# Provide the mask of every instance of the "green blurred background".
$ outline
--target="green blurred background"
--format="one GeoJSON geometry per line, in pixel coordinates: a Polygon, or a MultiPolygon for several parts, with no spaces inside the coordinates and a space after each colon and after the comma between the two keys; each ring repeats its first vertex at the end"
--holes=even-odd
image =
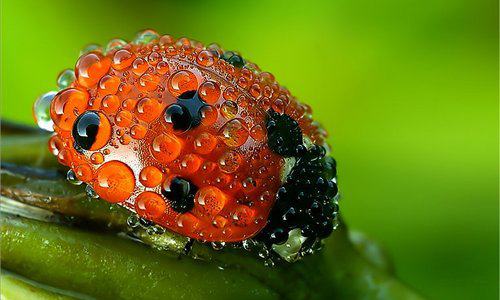
{"type": "Polygon", "coordinates": [[[102,44],[115,37],[131,39],[139,29],[150,28],[179,37],[184,35],[207,43],[217,41],[227,49],[237,50],[265,70],[269,70],[300,99],[313,107],[315,118],[328,128],[334,155],[339,163],[342,214],[352,228],[361,230],[381,243],[393,257],[397,272],[402,279],[431,299],[498,299],[498,293],[498,52],[498,5],[496,1],[434,0],[406,1],[395,0],[367,1],[336,0],[219,2],[215,1],[26,1],[4,0],[2,10],[2,117],[31,124],[31,105],[38,95],[55,88],[55,79],[60,70],[74,66],[80,47],[93,41],[102,44]]]}

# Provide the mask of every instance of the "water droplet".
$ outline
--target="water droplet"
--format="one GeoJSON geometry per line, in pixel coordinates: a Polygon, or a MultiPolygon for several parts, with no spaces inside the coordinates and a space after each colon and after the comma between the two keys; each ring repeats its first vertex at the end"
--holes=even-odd
{"type": "Polygon", "coordinates": [[[267,259],[269,257],[270,253],[268,249],[266,248],[262,248],[259,252],[258,254],[260,258],[267,259]]]}
{"type": "Polygon", "coordinates": [[[129,67],[134,61],[136,57],[135,54],[126,49],[121,49],[117,51],[116,51],[113,57],[112,63],[112,67],[117,70],[123,70],[129,67]]]}
{"type": "Polygon", "coordinates": [[[158,40],[160,37],[160,36],[156,31],[148,29],[138,33],[135,38],[134,37],[133,43],[138,44],[148,44],[158,40]]]}
{"type": "Polygon", "coordinates": [[[264,265],[267,267],[273,267],[275,266],[275,262],[271,259],[269,259],[271,258],[267,259],[264,261],[264,265]]]}
{"type": "Polygon", "coordinates": [[[90,160],[93,164],[100,164],[104,162],[104,157],[102,153],[98,152],[95,152],[91,155],[90,160]]]}
{"type": "Polygon", "coordinates": [[[107,54],[122,48],[126,45],[127,45],[127,41],[126,41],[122,39],[116,38],[111,40],[110,40],[106,46],[104,52],[107,54]]]}
{"type": "Polygon", "coordinates": [[[101,166],[96,173],[94,186],[95,190],[100,196],[103,199],[112,203],[116,203],[124,201],[130,197],[135,188],[135,177],[129,166],[119,161],[110,161],[101,166]]]}
{"type": "Polygon", "coordinates": [[[211,104],[216,103],[219,99],[221,93],[219,85],[216,82],[212,81],[207,81],[202,84],[201,85],[199,89],[199,94],[202,100],[206,102],[211,104]]]}
{"type": "Polygon", "coordinates": [[[156,69],[158,73],[159,74],[163,75],[166,74],[169,70],[169,66],[167,62],[165,61],[161,61],[156,65],[156,69]]]}
{"type": "Polygon", "coordinates": [[[217,121],[218,116],[217,109],[214,107],[210,105],[204,105],[200,110],[201,119],[201,123],[206,126],[209,126],[213,124],[217,121]]]}
{"type": "Polygon", "coordinates": [[[197,63],[203,66],[208,67],[212,66],[214,64],[215,58],[213,53],[207,50],[204,50],[200,52],[197,57],[197,63]]]}
{"type": "Polygon", "coordinates": [[[149,54],[148,59],[149,64],[154,66],[155,65],[159,63],[162,59],[162,58],[161,54],[155,51],[149,54]]]}
{"type": "Polygon", "coordinates": [[[250,251],[256,246],[256,242],[253,240],[249,239],[242,241],[242,245],[245,250],[250,251]]]}
{"type": "Polygon", "coordinates": [[[213,150],[217,144],[217,139],[211,134],[207,132],[204,132],[199,135],[198,135],[194,141],[194,147],[195,151],[201,154],[207,154],[213,151],[213,150]]]}
{"type": "Polygon", "coordinates": [[[66,177],[68,181],[69,182],[74,185],[81,185],[82,183],[76,176],[75,172],[71,169],[67,172],[67,176],[66,177]]]}
{"type": "Polygon", "coordinates": [[[108,113],[115,113],[118,109],[120,105],[120,99],[115,95],[106,95],[102,100],[101,105],[101,109],[108,113]]]}
{"type": "Polygon", "coordinates": [[[127,221],[127,225],[133,228],[135,228],[139,226],[140,224],[140,220],[137,214],[132,214],[128,217],[127,221]]]}
{"type": "Polygon", "coordinates": [[[144,73],[139,79],[139,83],[138,87],[140,91],[145,92],[150,92],[155,90],[158,86],[161,78],[156,75],[148,73],[144,73]]]}
{"type": "Polygon", "coordinates": [[[57,79],[57,85],[59,89],[64,89],[69,87],[75,80],[75,74],[73,70],[71,69],[65,69],[67,70],[63,70],[59,75],[57,79]]]}
{"type": "Polygon", "coordinates": [[[227,119],[231,119],[235,117],[238,112],[238,106],[234,101],[230,101],[230,100],[224,102],[221,107],[221,114],[227,119]]]}
{"type": "Polygon", "coordinates": [[[131,136],[135,139],[143,139],[145,136],[147,132],[147,128],[145,126],[139,125],[133,125],[130,130],[130,132],[131,136]]]}
{"type": "Polygon", "coordinates": [[[160,114],[162,109],[162,107],[160,103],[157,99],[151,98],[142,98],[137,104],[136,110],[136,114],[137,118],[141,120],[149,123],[150,122],[157,118],[160,114]]]}
{"type": "Polygon", "coordinates": [[[166,232],[165,228],[164,228],[160,226],[153,226],[154,233],[158,235],[164,234],[166,232]]]}
{"type": "Polygon", "coordinates": [[[89,182],[92,178],[93,177],[93,173],[91,168],[88,164],[84,163],[84,164],[79,165],[75,168],[75,172],[76,178],[85,182],[89,182]]]}
{"type": "Polygon", "coordinates": [[[50,132],[54,131],[53,126],[54,124],[51,118],[50,112],[51,104],[53,99],[57,93],[53,91],[51,91],[40,96],[35,102],[33,108],[33,114],[36,122],[39,127],[50,132]]]}
{"type": "Polygon", "coordinates": [[[201,160],[196,154],[186,154],[182,159],[180,166],[181,171],[187,174],[191,174],[197,171],[200,167],[202,161],[201,160]]]}
{"type": "Polygon", "coordinates": [[[92,52],[102,52],[102,49],[100,45],[98,44],[88,44],[90,45],[86,45],[80,52],[80,56],[92,52]]]}
{"type": "Polygon", "coordinates": [[[133,119],[131,111],[123,110],[116,115],[115,119],[116,125],[117,125],[121,127],[127,127],[132,124],[133,119]]]}
{"type": "Polygon", "coordinates": [[[182,145],[180,141],[174,136],[167,134],[161,134],[154,139],[151,145],[151,151],[154,157],[159,161],[163,163],[167,163],[172,161],[178,157],[182,149],[182,145]]]}
{"type": "Polygon", "coordinates": [[[163,180],[163,175],[162,173],[157,167],[153,166],[150,166],[143,168],[141,172],[140,171],[139,179],[142,184],[147,187],[154,187],[159,185],[163,180]]]}
{"type": "Polygon", "coordinates": [[[88,197],[93,198],[99,198],[99,196],[95,191],[90,185],[88,185],[85,187],[85,191],[88,197]]]}
{"type": "Polygon", "coordinates": [[[212,242],[211,245],[214,250],[218,251],[223,249],[226,245],[226,243],[224,242],[212,242]]]}
{"type": "Polygon", "coordinates": [[[88,105],[88,100],[89,98],[88,93],[82,90],[73,88],[68,88],[57,93],[53,100],[51,104],[51,118],[56,126],[60,127],[63,131],[70,131],[77,116],[86,110],[88,105]]]}
{"type": "Polygon", "coordinates": [[[221,129],[220,134],[225,144],[230,147],[237,147],[243,145],[247,141],[249,134],[245,121],[238,119],[232,119],[225,124],[221,129]]]}
{"type": "Polygon", "coordinates": [[[149,219],[155,219],[161,216],[165,211],[167,207],[165,202],[161,196],[156,193],[152,192],[142,192],[138,197],[135,202],[134,206],[136,211],[141,217],[149,219]]]}
{"type": "Polygon", "coordinates": [[[108,71],[111,66],[111,59],[108,57],[104,57],[99,53],[92,52],[85,55],[81,56],[77,62],[75,69],[75,75],[79,83],[83,86],[88,88],[92,87],[97,84],[101,77],[105,75],[108,71]]]}
{"type": "Polygon", "coordinates": [[[226,88],[223,94],[223,96],[226,100],[230,100],[233,101],[237,99],[238,93],[234,87],[230,86],[226,88]]]}
{"type": "Polygon", "coordinates": [[[139,76],[143,74],[148,69],[148,65],[146,61],[144,59],[140,58],[136,58],[133,62],[132,65],[132,69],[133,73],[139,76]]]}
{"type": "Polygon", "coordinates": [[[237,152],[232,150],[223,154],[219,160],[218,163],[219,168],[222,172],[227,173],[233,173],[241,166],[242,162],[242,158],[240,154],[237,152]]]}
{"type": "Polygon", "coordinates": [[[198,82],[196,76],[192,72],[185,70],[180,70],[175,73],[169,78],[168,83],[168,88],[170,92],[173,96],[177,97],[186,92],[191,91],[196,91],[198,87],[198,82]]]}

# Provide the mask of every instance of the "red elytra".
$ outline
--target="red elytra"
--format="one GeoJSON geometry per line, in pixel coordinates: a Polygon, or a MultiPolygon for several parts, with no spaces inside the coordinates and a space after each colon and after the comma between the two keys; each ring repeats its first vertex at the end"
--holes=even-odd
{"type": "Polygon", "coordinates": [[[244,240],[257,234],[265,225],[276,198],[276,192],[281,185],[285,160],[268,148],[266,137],[266,112],[271,109],[286,113],[298,121],[305,136],[315,144],[323,144],[327,134],[312,121],[309,107],[297,101],[287,90],[276,83],[273,75],[262,71],[254,64],[248,62],[243,66],[235,66],[218,57],[224,52],[216,46],[204,47],[201,43],[184,38],[178,41],[168,35],[160,37],[150,30],[146,34],[152,38],[146,43],[128,43],[104,53],[96,51],[82,55],[76,64],[75,71],[76,79],[66,89],[59,91],[52,102],[51,115],[54,122],[55,135],[51,138],[50,147],[61,163],[70,167],[81,180],[92,186],[102,199],[121,205],[145,218],[170,230],[195,239],[216,242],[234,242],[244,240]],[[187,130],[177,130],[165,118],[166,108],[179,101],[178,96],[195,91],[204,105],[199,111],[199,123],[187,130]],[[78,116],[89,110],[97,111],[101,119],[98,131],[111,132],[107,142],[100,141],[88,150],[75,150],[72,129],[78,116]],[[175,177],[187,179],[197,187],[193,206],[187,213],[173,210],[171,201],[162,192],[162,187],[175,177]]]}

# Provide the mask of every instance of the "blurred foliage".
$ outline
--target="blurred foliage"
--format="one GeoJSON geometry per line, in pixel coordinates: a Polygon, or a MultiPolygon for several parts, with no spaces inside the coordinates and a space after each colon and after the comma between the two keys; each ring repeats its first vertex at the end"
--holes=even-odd
{"type": "Polygon", "coordinates": [[[498,2],[493,0],[351,1],[344,0],[276,1],[95,1],[24,1],[4,0],[2,4],[2,117],[31,124],[31,104],[38,95],[55,88],[55,78],[62,69],[74,66],[80,48],[90,42],[105,43],[114,36],[131,39],[138,30],[148,27],[180,37],[184,35],[207,43],[215,41],[227,49],[240,50],[244,57],[256,62],[265,70],[269,70],[300,99],[313,107],[315,117],[329,129],[333,153],[339,163],[339,179],[342,196],[341,208],[347,223],[382,243],[393,257],[399,276],[432,299],[496,299],[498,294],[498,20],[498,2]]]}

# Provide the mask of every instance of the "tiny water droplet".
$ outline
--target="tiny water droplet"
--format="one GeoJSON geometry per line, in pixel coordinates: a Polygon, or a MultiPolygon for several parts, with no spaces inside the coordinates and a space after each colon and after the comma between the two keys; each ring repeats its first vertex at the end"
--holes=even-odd
{"type": "Polygon", "coordinates": [[[258,254],[260,258],[267,259],[269,257],[270,253],[268,249],[266,248],[262,248],[259,252],[258,254]]]}
{"type": "Polygon", "coordinates": [[[267,267],[274,267],[275,263],[272,259],[268,258],[270,259],[266,259],[264,262],[264,265],[267,267]]]}
{"type": "Polygon", "coordinates": [[[223,249],[226,245],[226,243],[224,242],[212,242],[211,245],[214,250],[218,251],[223,249]]]}
{"type": "Polygon", "coordinates": [[[153,227],[152,227],[154,231],[154,233],[159,235],[164,234],[166,230],[164,230],[166,229],[160,226],[155,226],[153,227]]]}

